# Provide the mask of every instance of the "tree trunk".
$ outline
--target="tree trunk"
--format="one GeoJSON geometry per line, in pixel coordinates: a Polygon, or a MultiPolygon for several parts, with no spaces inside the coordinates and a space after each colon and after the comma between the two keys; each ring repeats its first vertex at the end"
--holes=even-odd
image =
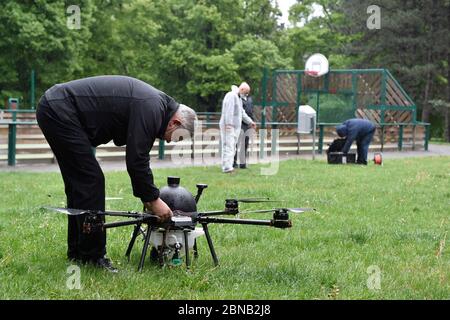
{"type": "MultiPolygon", "coordinates": [[[[450,109],[448,106],[445,110],[445,124],[444,137],[447,142],[450,142],[450,109]]],[[[449,102],[450,104],[450,50],[448,46],[447,47],[447,62],[448,60],[447,67],[447,102],[449,102]]],[[[450,32],[450,6],[449,4],[447,9],[448,13],[447,15],[448,19],[448,26],[447,24],[448,29],[447,32],[450,32]]]]}
{"type": "MultiPolygon", "coordinates": [[[[427,66],[426,83],[424,91],[422,110],[422,122],[430,122],[431,108],[429,101],[430,99],[431,86],[433,81],[432,77],[433,73],[433,69],[430,67],[433,63],[432,58],[433,60],[433,49],[434,43],[427,44],[426,65],[427,66]]],[[[433,0],[431,10],[431,14],[429,18],[426,18],[426,23],[430,25],[430,33],[434,38],[434,31],[436,28],[435,24],[437,19],[436,18],[436,4],[437,0],[433,0]]]]}
{"type": "MultiPolygon", "coordinates": [[[[430,87],[431,89],[432,79],[432,70],[428,69],[426,79],[426,84],[424,92],[423,102],[422,115],[421,120],[422,118],[422,122],[425,122],[430,123],[431,107],[429,101],[430,87]]],[[[428,67],[429,67],[432,62],[431,60],[432,54],[431,49],[428,49],[427,55],[427,59],[426,63],[428,67]]]]}

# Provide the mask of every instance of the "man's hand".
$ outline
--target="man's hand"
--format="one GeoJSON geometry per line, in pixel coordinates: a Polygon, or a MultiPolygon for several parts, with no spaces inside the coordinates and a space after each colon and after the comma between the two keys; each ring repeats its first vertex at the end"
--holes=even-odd
{"type": "Polygon", "coordinates": [[[252,123],[251,123],[250,127],[255,130],[256,130],[257,127],[255,122],[254,122],[252,123]]]}
{"type": "Polygon", "coordinates": [[[173,216],[173,214],[171,210],[165,202],[159,198],[151,202],[148,202],[144,203],[146,209],[150,211],[154,214],[160,217],[163,221],[168,220],[173,216]]]}

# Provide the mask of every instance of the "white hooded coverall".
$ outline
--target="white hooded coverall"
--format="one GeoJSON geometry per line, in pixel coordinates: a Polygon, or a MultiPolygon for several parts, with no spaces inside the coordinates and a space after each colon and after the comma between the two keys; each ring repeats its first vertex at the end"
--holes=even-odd
{"type": "Polygon", "coordinates": [[[232,86],[232,90],[225,95],[223,102],[220,123],[222,154],[222,169],[224,172],[231,171],[233,167],[234,156],[236,151],[236,145],[240,134],[242,121],[247,124],[251,125],[253,123],[252,119],[248,116],[243,108],[243,103],[239,95],[239,90],[237,86],[232,86]]]}

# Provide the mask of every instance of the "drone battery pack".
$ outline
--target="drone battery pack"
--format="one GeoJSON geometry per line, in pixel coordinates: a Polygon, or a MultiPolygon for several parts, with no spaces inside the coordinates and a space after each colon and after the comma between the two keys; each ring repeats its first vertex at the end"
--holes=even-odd
{"type": "Polygon", "coordinates": [[[356,162],[356,154],[352,153],[345,154],[341,152],[329,152],[327,156],[328,164],[355,164],[356,162]]]}

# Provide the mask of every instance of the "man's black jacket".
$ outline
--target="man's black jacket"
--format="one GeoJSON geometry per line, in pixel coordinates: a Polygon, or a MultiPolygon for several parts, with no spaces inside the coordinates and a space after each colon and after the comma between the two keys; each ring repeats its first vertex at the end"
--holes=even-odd
{"type": "Polygon", "coordinates": [[[156,138],[162,139],[166,130],[169,121],[178,109],[179,105],[174,99],[143,81],[129,77],[121,76],[99,76],[72,81],[56,85],[46,91],[45,95],[51,107],[57,112],[64,113],[65,108],[72,109],[65,114],[73,116],[73,109],[89,139],[91,145],[95,147],[113,140],[116,146],[126,145],[126,159],[127,169],[131,179],[133,190],[133,194],[144,202],[152,201],[159,197],[159,191],[153,182],[153,177],[149,164],[150,158],[149,153],[156,138]]]}
{"type": "MultiPolygon", "coordinates": [[[[247,115],[253,120],[256,120],[254,119],[253,110],[253,101],[251,96],[248,96],[246,100],[242,99],[243,103],[243,108],[247,115]]],[[[249,129],[249,125],[244,122],[242,122],[241,128],[244,132],[249,129]]]]}

